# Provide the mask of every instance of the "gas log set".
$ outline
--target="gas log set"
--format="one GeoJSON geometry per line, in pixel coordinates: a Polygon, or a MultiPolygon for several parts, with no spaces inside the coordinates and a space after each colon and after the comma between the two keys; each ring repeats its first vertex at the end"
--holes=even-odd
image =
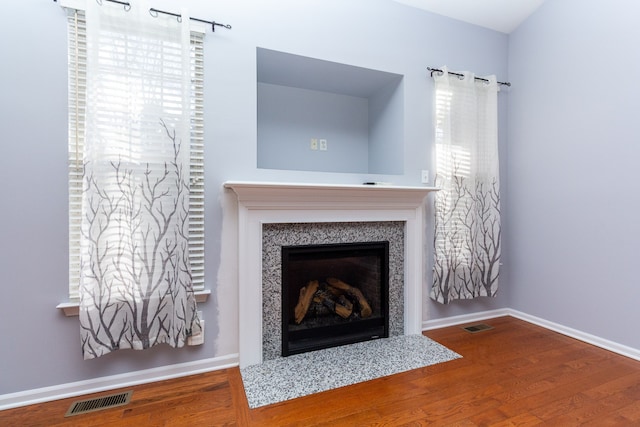
{"type": "Polygon", "coordinates": [[[365,319],[371,316],[372,312],[371,306],[365,297],[359,289],[348,284],[337,278],[329,277],[322,281],[318,280],[312,280],[300,289],[298,300],[294,310],[294,322],[300,325],[310,311],[316,316],[321,316],[327,313],[332,313],[344,319],[355,318],[365,319]]]}

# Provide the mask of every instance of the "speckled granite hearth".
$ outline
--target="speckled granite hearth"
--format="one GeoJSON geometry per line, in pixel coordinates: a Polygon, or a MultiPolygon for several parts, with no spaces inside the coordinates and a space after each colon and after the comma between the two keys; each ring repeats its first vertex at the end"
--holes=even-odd
{"type": "Polygon", "coordinates": [[[261,364],[242,368],[241,372],[249,407],[254,408],[373,379],[452,360],[461,356],[432,340],[421,335],[404,335],[325,349],[267,361],[261,364]],[[347,360],[350,369],[343,369],[347,360]]]}

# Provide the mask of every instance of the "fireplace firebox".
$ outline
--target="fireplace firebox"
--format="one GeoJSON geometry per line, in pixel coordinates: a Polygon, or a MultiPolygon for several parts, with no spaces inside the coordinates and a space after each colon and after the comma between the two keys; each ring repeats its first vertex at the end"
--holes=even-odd
{"type": "Polygon", "coordinates": [[[288,246],[282,246],[282,355],[285,356],[389,336],[389,242],[373,242],[288,246]]]}

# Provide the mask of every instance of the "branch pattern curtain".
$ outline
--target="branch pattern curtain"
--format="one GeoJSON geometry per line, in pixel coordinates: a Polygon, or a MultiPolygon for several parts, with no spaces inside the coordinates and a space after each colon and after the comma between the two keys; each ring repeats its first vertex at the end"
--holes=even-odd
{"type": "Polygon", "coordinates": [[[430,294],[432,299],[445,304],[456,299],[469,299],[484,296],[495,296],[497,291],[501,251],[500,199],[497,121],[497,97],[498,87],[495,76],[488,77],[489,82],[476,81],[472,73],[463,73],[465,77],[451,76],[443,66],[443,73],[434,76],[435,84],[435,140],[436,166],[435,185],[442,189],[435,196],[434,268],[433,283],[430,294]]]}
{"type": "Polygon", "coordinates": [[[190,75],[188,18],[179,25],[174,18],[151,17],[146,4],[138,2],[126,13],[121,6],[107,2],[100,6],[89,0],[86,11],[87,31],[87,95],[83,182],[81,238],[80,313],[82,349],[85,360],[98,357],[118,349],[145,349],[160,343],[182,348],[188,336],[201,332],[192,285],[188,251],[189,207],[190,75]]]}

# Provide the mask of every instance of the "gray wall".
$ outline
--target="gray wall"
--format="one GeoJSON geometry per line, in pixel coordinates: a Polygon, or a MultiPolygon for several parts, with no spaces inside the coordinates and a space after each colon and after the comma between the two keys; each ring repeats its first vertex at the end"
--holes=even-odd
{"type": "MultiPolygon", "coordinates": [[[[507,35],[416,10],[387,0],[266,0],[192,0],[184,2],[192,15],[234,25],[232,30],[219,29],[208,35],[205,46],[206,70],[206,286],[214,292],[209,302],[200,306],[206,321],[206,343],[200,347],[177,350],[161,347],[144,352],[122,351],[95,360],[81,361],[78,318],[66,318],[54,307],[67,299],[67,95],[66,22],[64,13],[54,2],[45,0],[22,0],[3,3],[3,15],[8,17],[0,28],[0,118],[3,154],[0,158],[0,174],[3,183],[0,229],[0,289],[0,334],[3,343],[0,352],[0,394],[10,393],[168,365],[225,356],[237,352],[238,316],[236,252],[232,197],[221,189],[225,180],[255,180],[340,183],[345,184],[376,180],[419,186],[421,169],[432,170],[431,153],[432,84],[425,67],[447,65],[455,69],[507,77],[507,35]],[[383,176],[257,169],[256,154],[256,46],[404,75],[404,175],[383,176]],[[223,206],[229,206],[231,215],[223,217],[223,206]]],[[[425,319],[506,306],[507,285],[497,300],[465,303],[461,306],[438,307],[425,302],[425,319]]],[[[519,219],[512,229],[530,226],[529,214],[518,207],[519,219]]],[[[165,10],[176,10],[175,1],[157,0],[152,6],[165,10]]],[[[506,95],[501,93],[501,117],[506,117],[506,95]]],[[[503,119],[500,129],[502,140],[506,142],[506,123],[503,119]]],[[[515,176],[519,183],[527,190],[527,176],[515,176]]],[[[596,232],[604,234],[610,222],[602,223],[596,232]]],[[[589,180],[597,182],[596,168],[589,171],[589,180]]],[[[529,253],[532,245],[527,239],[522,250],[529,253]]],[[[606,204],[622,203],[624,199],[615,197],[606,204]]],[[[626,172],[605,164],[617,175],[626,172]]],[[[599,248],[611,249],[622,255],[623,248],[599,248]]],[[[518,160],[529,152],[520,149],[518,160]]],[[[621,232],[622,220],[613,231],[621,232]]],[[[535,194],[544,194],[533,184],[535,194]]],[[[513,298],[524,309],[521,298],[513,298]]],[[[535,265],[537,258],[526,261],[535,265]]],[[[625,191],[626,198],[635,196],[625,191]]]]}
{"type": "Polygon", "coordinates": [[[640,3],[630,0],[549,0],[509,37],[509,77],[513,84],[509,95],[508,218],[507,243],[510,249],[509,265],[510,307],[529,314],[639,349],[640,337],[635,327],[640,323],[640,283],[636,269],[640,252],[640,187],[636,173],[640,156],[640,58],[638,54],[640,3]]]}
{"type": "Polygon", "coordinates": [[[368,144],[368,99],[326,92],[262,83],[258,83],[258,168],[337,172],[347,172],[368,173],[368,144]],[[310,138],[327,140],[328,149],[324,151],[310,149],[310,138]]]}

